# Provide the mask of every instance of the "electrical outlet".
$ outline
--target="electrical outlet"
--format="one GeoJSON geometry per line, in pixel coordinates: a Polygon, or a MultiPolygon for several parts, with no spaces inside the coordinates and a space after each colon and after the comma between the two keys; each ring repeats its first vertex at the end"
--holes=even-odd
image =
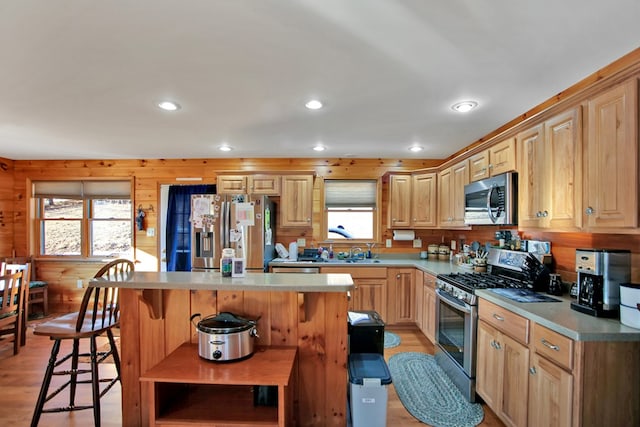
{"type": "Polygon", "coordinates": [[[456,240],[451,240],[451,246],[450,246],[452,251],[455,251],[456,249],[456,240]]]}
{"type": "Polygon", "coordinates": [[[304,238],[298,238],[297,241],[297,246],[300,248],[302,248],[306,246],[306,239],[304,238]]]}
{"type": "Polygon", "coordinates": [[[149,227],[148,229],[147,227],[146,233],[147,237],[154,237],[155,235],[155,228],[151,227],[149,227]]]}
{"type": "Polygon", "coordinates": [[[77,288],[82,289],[83,287],[83,281],[82,279],[78,279],[77,282],[77,288]]]}
{"type": "Polygon", "coordinates": [[[386,246],[387,248],[391,248],[392,246],[392,239],[386,239],[386,246]]]}
{"type": "Polygon", "coordinates": [[[414,239],[413,242],[413,248],[421,248],[422,246],[422,240],[420,239],[414,239]]]}

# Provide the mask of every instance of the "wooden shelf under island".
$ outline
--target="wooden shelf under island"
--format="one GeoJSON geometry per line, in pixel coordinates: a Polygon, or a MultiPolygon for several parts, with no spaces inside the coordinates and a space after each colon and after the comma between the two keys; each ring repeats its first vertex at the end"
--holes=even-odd
{"type": "Polygon", "coordinates": [[[198,345],[189,343],[185,343],[141,376],[140,380],[149,385],[149,426],[184,425],[267,426],[285,427],[294,425],[293,414],[293,404],[294,388],[292,377],[295,370],[297,347],[258,347],[252,356],[241,361],[215,362],[202,359],[198,354],[198,345]],[[277,406],[254,406],[255,386],[277,386],[277,406]]]}

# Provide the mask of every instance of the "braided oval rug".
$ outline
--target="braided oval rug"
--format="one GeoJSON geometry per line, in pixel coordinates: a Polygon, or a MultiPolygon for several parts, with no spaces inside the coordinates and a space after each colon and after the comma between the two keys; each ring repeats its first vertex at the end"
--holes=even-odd
{"type": "Polygon", "coordinates": [[[391,348],[396,347],[400,344],[401,340],[399,336],[396,334],[388,331],[384,331],[384,348],[391,348]]]}
{"type": "Polygon", "coordinates": [[[422,422],[437,427],[470,427],[478,425],[483,420],[484,414],[481,405],[468,402],[462,395],[453,383],[436,363],[434,357],[428,354],[412,352],[397,353],[389,359],[389,369],[391,373],[393,385],[401,401],[410,414],[422,422]]]}

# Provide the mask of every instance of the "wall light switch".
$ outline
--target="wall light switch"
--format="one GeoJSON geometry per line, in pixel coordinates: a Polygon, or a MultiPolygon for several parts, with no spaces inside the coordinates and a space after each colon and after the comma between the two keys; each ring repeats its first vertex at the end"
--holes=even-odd
{"type": "Polygon", "coordinates": [[[147,237],[154,237],[155,235],[155,228],[151,227],[149,227],[148,229],[147,227],[146,233],[147,237]]]}
{"type": "Polygon", "coordinates": [[[83,287],[83,281],[82,279],[78,279],[77,282],[77,288],[82,289],[83,287]]]}
{"type": "Polygon", "coordinates": [[[392,246],[392,239],[386,239],[386,246],[387,248],[391,248],[392,246]]]}
{"type": "Polygon", "coordinates": [[[297,241],[297,245],[300,249],[301,248],[306,246],[306,239],[304,238],[298,238],[297,241]]]}
{"type": "Polygon", "coordinates": [[[421,248],[422,246],[422,240],[420,239],[414,239],[413,242],[413,248],[421,248]]]}

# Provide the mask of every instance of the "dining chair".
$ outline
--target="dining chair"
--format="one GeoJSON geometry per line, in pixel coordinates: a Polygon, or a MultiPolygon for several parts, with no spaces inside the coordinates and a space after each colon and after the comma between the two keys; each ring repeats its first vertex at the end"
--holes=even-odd
{"type": "Polygon", "coordinates": [[[13,257],[5,258],[4,262],[11,264],[30,264],[30,273],[28,294],[25,308],[28,315],[27,319],[41,313],[44,318],[48,315],[48,282],[41,280],[36,276],[36,265],[34,257],[31,256],[27,257],[23,256],[21,257],[13,257]],[[41,311],[35,311],[34,308],[41,308],[41,311]]]}
{"type": "MultiPolygon", "coordinates": [[[[30,426],[36,427],[43,413],[76,411],[93,408],[94,422],[95,426],[100,426],[100,398],[105,395],[120,378],[120,360],[112,329],[119,326],[119,289],[116,285],[107,287],[88,287],[85,292],[78,312],[68,314],[37,325],[34,331],[34,335],[49,336],[54,342],[30,426]],[[92,404],[75,405],[77,384],[91,384],[92,404]],[[99,378],[98,365],[111,355],[116,369],[116,375],[112,378],[99,378]],[[44,407],[47,402],[69,386],[69,405],[62,407],[44,407]],[[52,375],[68,375],[69,379],[53,392],[49,393],[52,375]],[[62,340],[72,340],[72,348],[69,354],[58,358],[62,340]],[[108,350],[100,351],[97,346],[97,338],[103,334],[107,335],[109,346],[108,350]],[[80,342],[83,338],[89,340],[89,352],[80,353],[80,342]],[[88,356],[90,368],[79,368],[78,365],[88,356]],[[70,358],[71,368],[55,370],[70,358]],[[101,388],[100,383],[107,383],[106,387],[101,388]]],[[[116,259],[103,266],[94,276],[94,278],[103,278],[112,282],[125,281],[134,269],[134,263],[125,259],[116,259]]]]}
{"type": "Polygon", "coordinates": [[[20,346],[26,345],[26,340],[27,324],[29,312],[28,302],[29,296],[29,289],[28,285],[31,277],[31,264],[28,262],[20,263],[4,260],[0,265],[0,275],[17,273],[18,272],[23,272],[23,278],[22,283],[25,284],[21,298],[23,302],[20,306],[22,313],[20,317],[20,346]]]}
{"type": "Polygon", "coordinates": [[[11,272],[0,276],[0,336],[13,335],[13,354],[18,355],[22,344],[24,307],[25,283],[24,271],[11,272]]]}

